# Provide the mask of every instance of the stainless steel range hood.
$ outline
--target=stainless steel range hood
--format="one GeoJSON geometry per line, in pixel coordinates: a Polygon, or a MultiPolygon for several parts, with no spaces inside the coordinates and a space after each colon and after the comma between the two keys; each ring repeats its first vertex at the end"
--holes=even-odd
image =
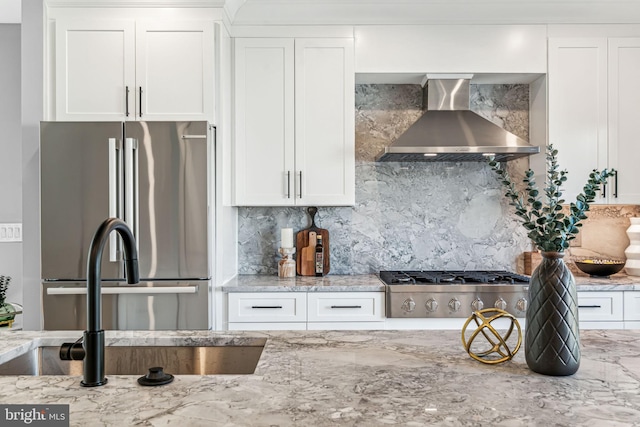
{"type": "Polygon", "coordinates": [[[376,157],[376,161],[483,161],[487,156],[494,155],[497,161],[508,161],[516,158],[538,153],[540,147],[533,146],[523,139],[503,129],[499,126],[469,110],[469,92],[470,82],[469,78],[440,78],[428,79],[422,93],[426,92],[427,110],[420,119],[376,157]]]}

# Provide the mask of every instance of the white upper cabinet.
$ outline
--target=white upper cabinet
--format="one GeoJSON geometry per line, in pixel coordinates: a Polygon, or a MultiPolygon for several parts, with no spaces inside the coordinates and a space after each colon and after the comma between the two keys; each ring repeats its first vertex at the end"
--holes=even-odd
{"type": "Polygon", "coordinates": [[[295,39],[295,165],[298,176],[296,192],[297,204],[308,205],[353,205],[355,200],[355,88],[353,62],[353,39],[295,39]]]}
{"type": "Polygon", "coordinates": [[[636,101],[640,95],[636,75],[640,65],[640,39],[636,38],[553,38],[549,40],[549,142],[559,149],[559,163],[561,168],[569,170],[568,180],[565,184],[563,197],[567,203],[574,202],[576,195],[582,191],[592,169],[616,168],[618,175],[610,179],[596,198],[595,203],[624,204],[640,204],[640,190],[636,184],[640,179],[640,170],[636,164],[640,154],[635,127],[640,117],[640,105],[636,101]]]}
{"type": "Polygon", "coordinates": [[[640,38],[611,38],[609,42],[609,66],[608,70],[609,92],[608,103],[609,107],[608,128],[609,149],[608,153],[609,167],[614,168],[619,172],[610,191],[609,201],[621,204],[640,204],[640,169],[638,163],[640,159],[640,137],[638,133],[638,126],[640,122],[640,85],[638,80],[640,75],[640,38]]]}
{"type": "Polygon", "coordinates": [[[235,179],[236,203],[252,205],[286,205],[293,204],[294,198],[294,82],[294,39],[235,39],[235,179]]]}
{"type": "MultiPolygon", "coordinates": [[[[595,38],[581,39],[563,38],[549,40],[549,143],[559,150],[558,161],[561,169],[567,169],[569,174],[564,186],[563,197],[567,203],[575,202],[577,195],[583,191],[583,187],[593,169],[607,168],[607,44],[606,39],[595,38]]],[[[597,201],[602,202],[604,198],[598,197],[597,201]]]]}
{"type": "Polygon", "coordinates": [[[545,74],[547,65],[546,45],[547,41],[547,25],[362,25],[354,28],[356,44],[356,73],[530,73],[545,74]]]}
{"type": "Polygon", "coordinates": [[[214,41],[213,26],[212,22],[166,22],[145,21],[136,23],[136,51],[137,117],[141,120],[211,120],[213,113],[214,76],[213,71],[214,41]]]}
{"type": "Polygon", "coordinates": [[[237,38],[235,44],[235,204],[243,206],[350,205],[355,203],[354,104],[355,88],[353,62],[353,40],[341,38],[237,38]]]}
{"type": "Polygon", "coordinates": [[[55,63],[55,120],[98,120],[213,120],[214,76],[213,72],[214,44],[213,22],[196,21],[170,22],[123,20],[109,20],[57,19],[56,24],[55,63]]]}
{"type": "MultiPolygon", "coordinates": [[[[55,83],[56,119],[61,121],[68,120],[122,120],[125,116],[127,104],[127,90],[131,92],[135,89],[135,21],[119,20],[100,21],[82,20],[70,20],[58,19],[56,23],[56,39],[55,52],[56,78],[55,83]]],[[[129,108],[133,112],[133,95],[130,95],[129,108]]]]}

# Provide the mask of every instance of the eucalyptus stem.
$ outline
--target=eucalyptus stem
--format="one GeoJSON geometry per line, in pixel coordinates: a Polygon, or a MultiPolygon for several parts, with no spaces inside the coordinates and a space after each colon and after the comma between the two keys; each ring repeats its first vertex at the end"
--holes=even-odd
{"type": "Polygon", "coordinates": [[[4,304],[6,297],[6,292],[8,288],[11,281],[11,277],[10,276],[6,276],[0,275],[0,306],[4,304]]]}
{"type": "Polygon", "coordinates": [[[526,170],[523,182],[525,186],[524,191],[519,191],[508,173],[493,156],[489,158],[489,165],[497,175],[506,190],[505,195],[510,200],[509,204],[515,208],[515,213],[520,219],[528,232],[528,236],[540,250],[562,252],[569,247],[571,240],[575,239],[590,207],[590,203],[595,200],[596,192],[600,190],[600,185],[605,184],[607,179],[617,173],[614,169],[599,171],[595,169],[591,172],[583,190],[569,206],[569,215],[563,214],[563,206],[566,202],[562,197],[562,186],[567,180],[567,170],[560,170],[557,159],[558,150],[549,145],[546,150],[546,163],[547,167],[545,183],[542,196],[535,181],[534,172],[530,169],[526,170]]]}

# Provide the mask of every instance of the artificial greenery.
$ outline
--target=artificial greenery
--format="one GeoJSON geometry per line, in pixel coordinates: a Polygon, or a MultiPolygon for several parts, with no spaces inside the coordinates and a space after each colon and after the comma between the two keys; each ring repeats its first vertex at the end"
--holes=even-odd
{"type": "Polygon", "coordinates": [[[607,179],[616,173],[615,169],[599,171],[595,169],[590,173],[589,178],[581,193],[577,197],[575,202],[570,203],[568,216],[562,212],[565,200],[561,198],[562,194],[561,187],[567,179],[567,170],[559,170],[557,159],[558,150],[549,145],[546,151],[547,172],[543,198],[535,181],[534,172],[530,169],[526,171],[523,181],[526,185],[525,191],[518,191],[506,170],[493,158],[489,157],[489,164],[507,190],[505,194],[510,200],[509,204],[515,207],[516,214],[523,222],[524,227],[528,230],[528,236],[541,251],[563,252],[580,231],[581,221],[587,218],[586,213],[590,207],[590,203],[594,201],[601,184],[605,184],[607,179]]]}
{"type": "Polygon", "coordinates": [[[8,288],[11,281],[11,277],[9,276],[1,276],[0,274],[0,306],[4,304],[6,297],[6,292],[8,288]]]}

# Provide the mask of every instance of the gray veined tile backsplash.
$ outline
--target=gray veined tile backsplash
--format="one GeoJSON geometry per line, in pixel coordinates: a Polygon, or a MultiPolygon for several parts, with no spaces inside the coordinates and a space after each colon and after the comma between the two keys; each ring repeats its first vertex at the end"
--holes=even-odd
{"type": "MultiPolygon", "coordinates": [[[[331,274],[360,274],[377,272],[382,269],[516,269],[518,257],[531,248],[523,228],[512,213],[496,179],[485,163],[374,163],[375,155],[393,141],[421,115],[422,92],[420,85],[356,85],[356,203],[355,207],[320,207],[316,219],[317,225],[330,231],[331,274]]],[[[239,274],[277,274],[278,248],[281,228],[292,227],[295,232],[310,225],[304,207],[281,208],[239,208],[239,274]]],[[[471,109],[486,118],[528,140],[529,87],[525,85],[471,85],[471,109]]],[[[528,160],[522,159],[509,163],[510,171],[517,179],[528,166],[528,160]]]]}

